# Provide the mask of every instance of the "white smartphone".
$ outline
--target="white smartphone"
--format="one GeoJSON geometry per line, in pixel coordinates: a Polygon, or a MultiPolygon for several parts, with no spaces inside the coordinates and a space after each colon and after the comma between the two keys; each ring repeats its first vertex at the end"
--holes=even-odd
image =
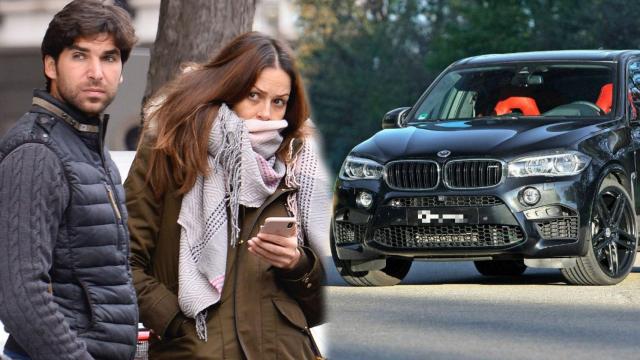
{"type": "Polygon", "coordinates": [[[261,225],[260,232],[278,235],[280,236],[287,237],[296,236],[296,217],[267,217],[263,225],[261,225]]]}

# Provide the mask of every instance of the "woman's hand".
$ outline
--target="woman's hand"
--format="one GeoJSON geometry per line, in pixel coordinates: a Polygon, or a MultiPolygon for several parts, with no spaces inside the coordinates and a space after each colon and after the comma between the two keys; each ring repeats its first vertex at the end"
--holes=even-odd
{"type": "Polygon", "coordinates": [[[277,268],[288,270],[293,269],[301,258],[301,254],[298,248],[298,241],[297,236],[285,237],[273,234],[265,233],[258,233],[257,236],[248,240],[248,250],[252,253],[258,256],[277,268]]]}

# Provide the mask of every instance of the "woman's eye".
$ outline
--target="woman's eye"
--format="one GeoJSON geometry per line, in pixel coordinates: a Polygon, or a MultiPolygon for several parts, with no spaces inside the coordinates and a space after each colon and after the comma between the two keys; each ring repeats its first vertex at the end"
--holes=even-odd
{"type": "Polygon", "coordinates": [[[260,97],[259,96],[257,92],[250,92],[248,97],[250,98],[248,99],[256,100],[260,97]]]}
{"type": "Polygon", "coordinates": [[[274,102],[277,106],[286,106],[287,102],[286,100],[282,99],[275,99],[274,102]]]}

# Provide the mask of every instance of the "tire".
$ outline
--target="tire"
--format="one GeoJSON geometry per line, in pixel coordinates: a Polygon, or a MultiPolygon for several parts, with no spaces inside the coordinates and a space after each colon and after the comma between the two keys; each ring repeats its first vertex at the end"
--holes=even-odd
{"type": "Polygon", "coordinates": [[[412,264],[412,259],[386,258],[386,267],[380,270],[360,271],[352,271],[352,261],[339,259],[337,255],[333,231],[332,228],[330,239],[332,257],[336,268],[340,275],[346,283],[352,286],[391,286],[399,284],[406,276],[409,271],[412,264]]]}
{"type": "Polygon", "coordinates": [[[576,263],[573,267],[561,269],[563,275],[569,283],[577,285],[614,285],[625,279],[633,267],[638,246],[636,235],[635,216],[630,197],[625,189],[616,181],[609,177],[603,180],[596,195],[593,200],[591,207],[591,218],[590,235],[587,240],[588,244],[588,250],[586,255],[577,259],[576,263]]]}
{"type": "Polygon", "coordinates": [[[474,261],[474,264],[479,273],[486,276],[519,276],[523,274],[527,268],[523,260],[500,260],[498,261],[474,261]]]}

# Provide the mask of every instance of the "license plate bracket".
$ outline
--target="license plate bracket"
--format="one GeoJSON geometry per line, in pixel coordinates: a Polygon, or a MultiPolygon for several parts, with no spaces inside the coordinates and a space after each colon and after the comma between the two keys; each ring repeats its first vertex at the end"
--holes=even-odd
{"type": "Polygon", "coordinates": [[[439,209],[429,208],[419,208],[415,209],[411,209],[407,211],[407,223],[420,226],[441,225],[445,225],[454,224],[458,225],[473,224],[478,224],[479,218],[477,209],[473,208],[443,208],[439,209]]]}

